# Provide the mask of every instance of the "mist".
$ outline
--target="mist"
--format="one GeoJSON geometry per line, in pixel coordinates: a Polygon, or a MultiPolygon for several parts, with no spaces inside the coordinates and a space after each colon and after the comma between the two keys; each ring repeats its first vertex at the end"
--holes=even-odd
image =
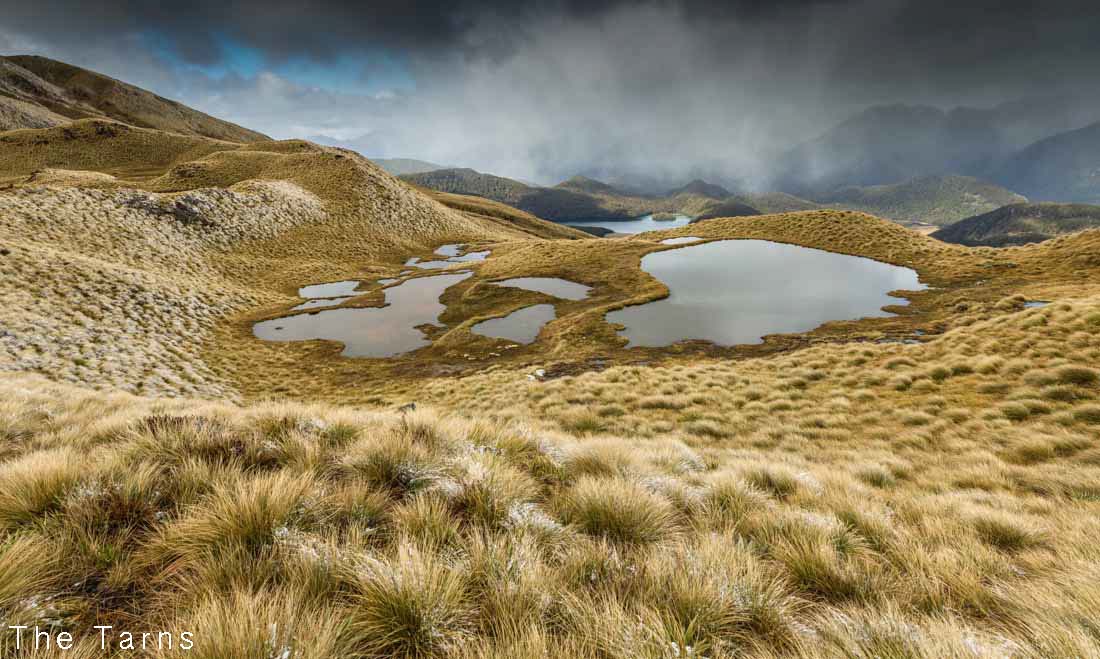
{"type": "MultiPolygon", "coordinates": [[[[547,2],[371,3],[370,7],[326,1],[305,13],[293,3],[261,4],[239,3],[232,11],[214,2],[200,2],[185,15],[138,2],[111,8],[115,13],[82,28],[112,34],[111,41],[71,37],[62,23],[46,20],[72,3],[47,2],[30,14],[13,13],[0,29],[0,48],[45,54],[96,69],[278,138],[300,137],[344,144],[372,157],[411,157],[550,185],[577,173],[616,182],[669,187],[699,177],[743,190],[771,188],[790,151],[871,106],[893,104],[987,108],[1028,98],[1034,117],[996,118],[988,140],[1002,150],[1042,134],[1099,120],[1094,66],[1100,59],[1098,13],[1088,2],[975,2],[963,7],[933,7],[911,0],[790,0],[778,3],[634,2],[547,2]]],[[[829,158],[813,160],[813,174],[828,178],[829,158]]]]}

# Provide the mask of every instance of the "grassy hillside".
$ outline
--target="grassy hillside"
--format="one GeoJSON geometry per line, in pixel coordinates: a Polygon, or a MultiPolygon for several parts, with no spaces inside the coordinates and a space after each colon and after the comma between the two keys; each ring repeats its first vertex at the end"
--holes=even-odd
{"type": "Polygon", "coordinates": [[[564,225],[543,220],[520,210],[499,202],[477,196],[453,194],[431,190],[424,188],[423,193],[449,208],[493,221],[502,221],[519,228],[539,238],[552,239],[572,239],[587,238],[591,235],[577,229],[564,225]]]}
{"type": "Polygon", "coordinates": [[[736,195],[736,199],[747,205],[757,209],[766,214],[786,213],[820,209],[820,204],[782,192],[771,192],[769,193],[748,193],[736,195]]]}
{"type": "MultiPolygon", "coordinates": [[[[176,196],[30,186],[0,195],[33,200],[0,214],[27,222],[5,227],[5,320],[15,337],[33,336],[42,361],[56,342],[79,348],[72,371],[52,360],[42,372],[91,384],[110,371],[146,390],[194,393],[223,402],[135,397],[52,384],[17,373],[0,378],[0,555],[2,616],[19,624],[52,619],[68,630],[99,624],[192,630],[200,656],[261,656],[271,647],[303,656],[660,657],[689,646],[709,656],[880,656],[899,643],[918,656],[980,656],[1011,648],[1027,656],[1091,656],[1098,648],[1090,625],[1100,612],[1095,596],[1100,477],[1095,437],[1100,389],[1099,231],[1002,251],[945,245],[873,217],[827,211],[728,219],[622,240],[512,240],[496,244],[477,278],[555,274],[595,286],[593,299],[568,307],[535,362],[564,377],[529,380],[532,365],[501,360],[464,374],[369,370],[361,361],[310,356],[312,347],[258,346],[230,372],[185,367],[175,357],[219,335],[181,312],[238,293],[247,307],[277,302],[282,283],[348,276],[326,244],[345,243],[401,205],[363,216],[336,238],[342,187],[306,191],[302,180],[257,200],[259,181],[176,196]],[[918,296],[909,316],[840,324],[746,358],[704,352],[681,358],[653,351],[650,366],[623,364],[601,339],[602,310],[662,295],[662,286],[636,266],[661,238],[690,232],[707,238],[766,237],[915,266],[936,288],[918,296]],[[919,346],[869,339],[915,324],[937,333],[919,346]],[[146,323],[162,334],[116,362],[133,322],[146,323]],[[322,380],[356,408],[285,402],[286,395],[316,401],[322,380]],[[273,203],[288,223],[267,241],[235,243],[270,221],[273,203]],[[601,373],[562,368],[587,352],[615,357],[601,373]],[[160,387],[144,370],[162,378],[233,383],[228,389],[160,387]],[[419,401],[422,409],[404,413],[363,410],[368,395],[377,403],[419,401]],[[44,311],[29,331],[9,322],[37,298],[44,311]],[[121,289],[130,278],[169,287],[165,298],[121,289]],[[245,397],[285,400],[241,407],[224,403],[248,384],[258,387],[245,397]],[[1043,309],[1021,309],[1036,296],[1060,300],[1043,309]],[[262,358],[277,351],[301,373],[262,358]],[[139,305],[118,316],[109,309],[128,299],[139,305]],[[148,355],[146,369],[113,368],[148,355]]],[[[295,144],[269,144],[265,153],[299,160],[284,169],[258,156],[249,167],[280,177],[304,170],[331,181],[346,168],[378,186],[364,197],[436,207],[345,152],[295,144]]],[[[229,152],[216,152],[204,178],[230,180],[229,152]]],[[[447,300],[457,310],[484,302],[476,283],[447,300]]],[[[43,364],[26,361],[4,367],[25,372],[43,364]]],[[[443,208],[435,221],[459,221],[443,208]]]]}
{"type": "Polygon", "coordinates": [[[1009,205],[981,215],[965,219],[934,233],[932,237],[948,242],[973,246],[984,245],[995,247],[1040,242],[1057,236],[1100,227],[1100,207],[1081,204],[1034,203],[1009,205]]]}
{"type": "Polygon", "coordinates": [[[956,176],[930,176],[895,184],[866,187],[847,187],[814,198],[823,206],[863,211],[898,221],[915,222],[945,226],[965,218],[1011,204],[1027,202],[1026,198],[999,186],[970,177],[956,176]]]}
{"type": "Polygon", "coordinates": [[[4,250],[0,290],[11,305],[5,313],[5,335],[0,347],[0,370],[31,370],[74,381],[152,393],[232,396],[230,381],[239,363],[219,364],[204,353],[226,317],[268,305],[285,309],[300,285],[357,277],[376,279],[399,272],[406,257],[448,242],[519,240],[564,233],[561,227],[531,217],[512,223],[489,215],[454,211],[403,184],[354,153],[295,141],[243,145],[138,128],[101,120],[84,120],[62,127],[0,134],[0,175],[14,186],[0,193],[0,242],[4,250]]]}
{"type": "Polygon", "coordinates": [[[699,208],[697,213],[695,213],[694,221],[699,221],[721,217],[731,217],[760,215],[762,212],[736,199],[730,199],[722,201],[714,201],[699,208]]]}
{"type": "Polygon", "coordinates": [[[529,186],[514,180],[483,173],[467,168],[452,168],[405,175],[400,178],[417,186],[444,192],[466,195],[474,195],[516,206],[532,190],[529,186]]]}
{"type": "Polygon", "coordinates": [[[64,124],[76,119],[93,118],[112,119],[134,126],[237,142],[252,142],[269,139],[264,135],[210,116],[171,100],[160,97],[147,91],[97,73],[61,62],[37,56],[10,56],[0,58],[0,131],[21,128],[42,128],[64,124]]]}
{"type": "Polygon", "coordinates": [[[1008,158],[994,172],[995,179],[1038,200],[1100,204],[1100,122],[1079,129],[1061,134],[1039,141],[1008,158]]]}

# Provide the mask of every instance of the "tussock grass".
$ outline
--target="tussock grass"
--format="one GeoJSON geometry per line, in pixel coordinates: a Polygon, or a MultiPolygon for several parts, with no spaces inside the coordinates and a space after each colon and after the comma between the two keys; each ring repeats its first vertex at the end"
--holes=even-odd
{"type": "Polygon", "coordinates": [[[623,479],[586,477],[578,481],[563,497],[560,508],[564,521],[575,526],[586,534],[626,545],[650,544],[667,538],[675,529],[675,513],[669,502],[658,494],[654,494],[640,485],[623,479]]]}
{"type": "MultiPolygon", "coordinates": [[[[1093,509],[1100,503],[1095,440],[1077,426],[1026,428],[1043,421],[970,418],[959,425],[906,427],[898,414],[872,415],[880,434],[836,418],[845,435],[810,436],[795,415],[878,402],[841,395],[828,376],[809,384],[784,417],[737,418],[742,430],[727,437],[582,437],[510,423],[489,424],[422,409],[410,415],[280,403],[243,408],[194,402],[115,397],[106,418],[95,393],[19,378],[0,407],[6,418],[33,419],[38,412],[65,423],[29,424],[19,440],[35,448],[3,460],[5,518],[0,555],[0,609],[9,620],[58,619],[62,628],[79,629],[105,620],[194,629],[200,656],[617,656],[828,656],[833,651],[869,657],[902,649],[914,656],[968,655],[973,641],[1049,654],[1052,649],[1086,655],[1096,647],[1089,625],[1100,603],[1083,583],[1097,566],[1093,509]],[[101,439],[73,442],[95,428],[101,439]]],[[[950,387],[921,404],[935,410],[957,400],[950,387]]],[[[736,389],[707,402],[722,410],[736,389]]],[[[687,381],[706,384],[706,371],[687,381]]]]}

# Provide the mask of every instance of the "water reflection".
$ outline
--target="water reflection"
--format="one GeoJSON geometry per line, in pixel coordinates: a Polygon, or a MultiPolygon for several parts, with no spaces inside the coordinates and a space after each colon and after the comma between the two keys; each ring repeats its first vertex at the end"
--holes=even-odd
{"type": "Polygon", "coordinates": [[[582,300],[589,294],[591,288],[581,284],[560,278],[542,277],[524,277],[508,279],[492,283],[499,286],[513,287],[542,293],[563,299],[574,300],[582,300]]]}
{"type": "Polygon", "coordinates": [[[652,214],[633,219],[617,221],[604,219],[582,220],[570,221],[565,224],[575,227],[600,227],[609,229],[615,233],[632,234],[650,231],[675,228],[687,225],[691,222],[691,217],[686,215],[677,215],[674,219],[666,220],[655,220],[652,214]]]}
{"type": "Polygon", "coordinates": [[[553,305],[547,304],[539,304],[517,310],[504,317],[491,319],[476,324],[470,329],[473,333],[494,338],[505,339],[524,344],[529,344],[536,339],[543,325],[555,318],[555,311],[553,305]]]}
{"type": "Polygon", "coordinates": [[[623,324],[630,346],[663,346],[687,339],[700,339],[723,345],[759,343],[767,334],[809,331],[827,321],[891,315],[881,309],[885,305],[905,304],[905,300],[886,295],[896,289],[923,290],[914,270],[856,257],[831,253],[819,250],[758,240],[726,240],[653,253],[642,258],[642,268],[667,285],[671,292],[668,298],[607,313],[608,322],[623,324]]]}
{"type": "Polygon", "coordinates": [[[343,356],[360,357],[389,357],[420,348],[430,343],[417,326],[436,322],[446,307],[439,302],[439,297],[447,288],[472,276],[469,271],[418,278],[384,289],[386,306],[378,308],[344,308],[297,315],[260,322],[253,326],[254,336],[271,341],[333,340],[344,344],[343,356]]]}
{"type": "Polygon", "coordinates": [[[306,286],[299,289],[298,293],[299,297],[308,299],[315,298],[329,298],[353,295],[361,282],[357,280],[347,280],[335,282],[318,284],[306,286]]]}

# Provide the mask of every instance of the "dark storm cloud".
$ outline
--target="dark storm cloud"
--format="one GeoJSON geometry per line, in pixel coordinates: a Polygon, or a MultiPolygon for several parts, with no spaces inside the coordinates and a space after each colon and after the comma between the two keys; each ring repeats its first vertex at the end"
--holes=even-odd
{"type": "Polygon", "coordinates": [[[926,0],[801,0],[708,2],[701,0],[494,0],[334,2],[197,0],[189,3],[0,0],[0,46],[56,57],[108,73],[280,137],[325,134],[342,139],[360,136],[368,155],[411,156],[545,181],[580,171],[620,171],[666,179],[718,171],[729,178],[758,173],[775,154],[872,104],[993,105],[1027,96],[1071,93],[1087,99],[1095,90],[1100,52],[1100,13],[1093,0],[930,2],[926,0]],[[340,84],[287,74],[283,63],[307,61],[323,68],[349,59],[363,70],[340,84]],[[362,82],[376,79],[378,54],[397,59],[414,85],[383,92],[362,82]],[[240,47],[262,59],[258,67],[242,70],[240,47]]]}
{"type": "MultiPolygon", "coordinates": [[[[115,2],[86,2],[79,0],[42,0],[41,2],[4,2],[3,21],[9,28],[52,38],[109,38],[123,31],[152,31],[170,38],[186,60],[199,64],[215,63],[220,52],[216,36],[235,37],[275,58],[298,56],[333,57],[349,49],[364,46],[398,48],[426,55],[470,47],[465,38],[474,26],[483,20],[513,28],[494,35],[495,47],[506,48],[521,36],[525,22],[549,16],[562,16],[584,19],[637,3],[629,0],[538,0],[524,3],[511,0],[379,0],[363,2],[276,0],[196,0],[186,3],[127,0],[115,2]]],[[[748,20],[842,0],[806,0],[710,2],[687,0],[662,4],[682,7],[686,15],[697,21],[741,19],[748,20]]]]}
{"type": "MultiPolygon", "coordinates": [[[[1067,67],[1075,71],[1095,66],[1100,55],[1100,39],[1096,38],[1100,12],[1094,1],[1070,0],[1043,2],[978,0],[970,2],[939,3],[920,0],[735,0],[724,2],[701,0],[536,0],[528,3],[511,0],[377,0],[366,2],[275,0],[196,0],[186,3],[121,0],[117,2],[92,2],[77,0],[3,1],[1,27],[49,42],[112,40],[122,33],[153,35],[187,62],[213,66],[226,56],[222,40],[231,39],[255,49],[274,62],[297,56],[327,60],[352,51],[392,50],[415,61],[485,56],[501,58],[516,52],[531,35],[558,20],[593,20],[631,6],[653,6],[666,9],[702,37],[715,37],[715,26],[784,26],[787,38],[782,45],[801,50],[800,39],[824,40],[836,63],[835,78],[842,84],[940,78],[960,84],[983,73],[1038,75],[1052,67],[1067,67]]],[[[736,58],[738,43],[715,43],[736,58]]],[[[776,52],[777,58],[787,59],[788,53],[776,52]]]]}

